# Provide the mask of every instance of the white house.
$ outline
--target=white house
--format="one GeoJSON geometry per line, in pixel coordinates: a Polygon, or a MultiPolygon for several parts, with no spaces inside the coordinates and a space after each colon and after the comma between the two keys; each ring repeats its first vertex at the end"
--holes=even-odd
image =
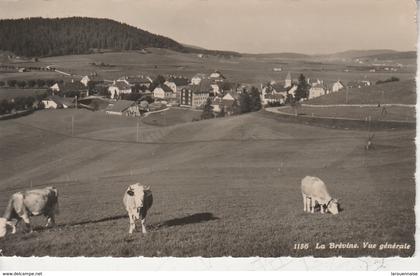
{"type": "Polygon", "coordinates": [[[309,94],[308,99],[310,99],[322,96],[326,94],[326,91],[322,83],[317,82],[317,83],[312,84],[312,86],[309,90],[309,94]]]}
{"type": "Polygon", "coordinates": [[[156,87],[153,91],[153,95],[155,99],[167,100],[172,99],[176,96],[176,95],[173,90],[169,87],[167,85],[163,84],[156,87]]]}
{"type": "Polygon", "coordinates": [[[169,81],[165,81],[164,85],[168,86],[175,94],[177,91],[177,86],[175,82],[169,81]]]}
{"type": "Polygon", "coordinates": [[[113,82],[115,83],[108,87],[108,91],[110,92],[111,96],[111,98],[117,98],[122,94],[130,94],[132,91],[132,87],[125,81],[121,81],[117,80],[119,81],[113,82]]]}
{"type": "Polygon", "coordinates": [[[87,87],[88,86],[88,82],[92,79],[88,78],[90,77],[86,75],[86,76],[83,77],[80,82],[85,86],[87,87]]]}
{"type": "Polygon", "coordinates": [[[45,109],[56,109],[58,108],[58,104],[54,101],[49,99],[44,99],[46,100],[42,100],[42,102],[44,106],[45,109]]]}
{"type": "Polygon", "coordinates": [[[344,88],[344,84],[339,80],[333,84],[332,87],[332,92],[336,92],[344,88]]]}
{"type": "Polygon", "coordinates": [[[203,79],[207,79],[207,76],[205,74],[201,73],[198,73],[192,77],[191,82],[192,85],[198,85],[203,79]]]}

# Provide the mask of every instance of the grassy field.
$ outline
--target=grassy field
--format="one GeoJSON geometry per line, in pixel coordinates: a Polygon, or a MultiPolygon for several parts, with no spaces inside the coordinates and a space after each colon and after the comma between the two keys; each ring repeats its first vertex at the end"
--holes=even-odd
{"type": "Polygon", "coordinates": [[[17,119],[0,122],[0,154],[3,158],[0,170],[0,209],[4,209],[9,196],[15,191],[54,184],[60,191],[60,214],[57,219],[58,227],[50,229],[40,227],[43,222],[39,217],[33,220],[37,230],[31,234],[19,232],[0,241],[1,252],[7,256],[140,256],[310,256],[411,256],[414,251],[415,216],[413,207],[415,199],[415,130],[375,132],[375,151],[364,151],[368,133],[362,131],[329,129],[279,122],[275,115],[259,113],[161,127],[141,124],[141,143],[136,143],[136,119],[114,116],[83,110],[45,110],[17,119]],[[128,236],[128,219],[122,204],[123,193],[127,186],[138,181],[152,185],[155,201],[148,217],[149,232],[145,237],[139,232],[128,236]],[[336,216],[304,213],[300,191],[300,180],[306,175],[315,175],[324,179],[332,196],[340,198],[344,211],[336,216]],[[392,250],[344,249],[322,250],[314,249],[315,243],[347,242],[360,244],[364,241],[375,243],[408,243],[412,248],[408,250],[392,250]],[[310,243],[309,250],[293,250],[294,243],[310,243]],[[71,116],[75,118],[74,137],[70,137],[71,116]]]}
{"type": "Polygon", "coordinates": [[[153,113],[146,117],[141,120],[146,124],[160,126],[168,126],[182,123],[191,122],[195,119],[200,119],[202,111],[198,110],[194,110],[189,108],[171,108],[161,112],[153,113]]]}
{"type": "MultiPolygon", "coordinates": [[[[265,83],[271,80],[283,81],[288,72],[292,72],[292,77],[296,79],[301,72],[311,79],[321,79],[328,83],[334,82],[340,79],[345,82],[353,80],[368,79],[372,81],[383,80],[395,75],[402,80],[414,79],[416,70],[415,59],[406,59],[407,65],[398,72],[369,72],[370,66],[355,66],[340,62],[319,62],[291,59],[282,59],[247,56],[227,59],[210,55],[206,58],[200,58],[195,54],[180,53],[162,49],[149,49],[150,53],[144,54],[137,51],[82,55],[76,55],[41,58],[39,62],[34,63],[30,62],[26,63],[27,66],[53,66],[65,72],[76,75],[84,75],[93,72],[97,72],[99,77],[112,80],[125,75],[135,75],[142,74],[154,76],[161,74],[175,74],[190,77],[199,72],[208,73],[218,69],[230,80],[255,85],[259,87],[261,83],[265,83]],[[91,63],[102,63],[113,65],[113,67],[96,67],[91,63]],[[280,67],[284,70],[280,72],[272,71],[275,67],[280,67]]],[[[39,72],[1,74],[0,79],[33,78],[66,78],[53,72],[44,73],[39,72]]]]}
{"type": "MultiPolygon", "coordinates": [[[[379,104],[377,103],[386,104],[407,104],[416,105],[416,84],[414,80],[406,80],[404,81],[392,82],[375,85],[358,89],[359,88],[348,89],[348,104],[379,104]]],[[[312,99],[307,102],[309,104],[346,104],[346,93],[345,88],[337,92],[329,94],[324,96],[312,99]]]]}
{"type": "MultiPolygon", "coordinates": [[[[299,108],[298,113],[302,115],[320,117],[335,117],[355,119],[363,120],[367,120],[369,116],[374,121],[378,120],[387,121],[402,121],[415,122],[416,118],[416,112],[415,107],[389,106],[384,108],[386,109],[384,111],[383,107],[361,107],[355,106],[325,107],[307,106],[303,106],[299,108]]],[[[295,114],[295,110],[289,106],[288,107],[282,108],[281,111],[291,114],[295,114]]]]}

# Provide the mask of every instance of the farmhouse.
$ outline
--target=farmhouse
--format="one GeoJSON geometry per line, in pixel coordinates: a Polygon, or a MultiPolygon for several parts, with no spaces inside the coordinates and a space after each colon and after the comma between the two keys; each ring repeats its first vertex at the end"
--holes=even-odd
{"type": "Polygon", "coordinates": [[[309,99],[310,99],[325,95],[326,94],[326,90],[322,82],[316,82],[315,84],[314,82],[309,90],[308,100],[309,99]]]}
{"type": "Polygon", "coordinates": [[[332,92],[337,92],[345,87],[343,83],[339,80],[333,84],[332,87],[332,92]]]}
{"type": "Polygon", "coordinates": [[[198,85],[202,80],[207,79],[209,78],[204,74],[202,73],[198,73],[192,77],[191,82],[192,85],[198,85]]]}
{"type": "Polygon", "coordinates": [[[212,81],[216,83],[225,81],[226,78],[221,74],[221,72],[216,70],[217,71],[212,72],[209,77],[212,81]]]}
{"type": "Polygon", "coordinates": [[[372,83],[368,80],[359,80],[357,81],[351,81],[347,83],[347,87],[350,88],[360,88],[368,86],[372,85],[370,84],[372,83]]]}
{"type": "Polygon", "coordinates": [[[176,95],[172,89],[168,86],[165,84],[164,84],[157,86],[153,91],[153,95],[155,99],[166,100],[170,100],[175,98],[176,96],[176,95]]]}
{"type": "Polygon", "coordinates": [[[74,98],[69,98],[56,96],[52,95],[54,96],[50,96],[42,101],[43,104],[45,109],[52,109],[67,108],[74,107],[74,98]]]}
{"type": "Polygon", "coordinates": [[[140,116],[140,111],[138,106],[135,101],[123,100],[119,100],[114,103],[109,104],[105,111],[107,114],[116,115],[135,116],[140,116]]]}
{"type": "Polygon", "coordinates": [[[286,99],[289,92],[294,86],[290,87],[285,87],[279,83],[271,82],[272,83],[266,85],[262,87],[261,94],[261,101],[263,105],[272,104],[284,104],[286,99]]]}
{"type": "Polygon", "coordinates": [[[134,86],[136,85],[140,87],[143,86],[147,88],[149,88],[153,81],[150,77],[142,75],[137,75],[139,76],[130,77],[126,77],[122,79],[129,85],[134,86]]]}
{"type": "Polygon", "coordinates": [[[117,99],[121,94],[130,94],[132,91],[132,87],[125,81],[117,81],[112,84],[112,85],[108,87],[108,90],[111,95],[111,98],[117,99]]]}

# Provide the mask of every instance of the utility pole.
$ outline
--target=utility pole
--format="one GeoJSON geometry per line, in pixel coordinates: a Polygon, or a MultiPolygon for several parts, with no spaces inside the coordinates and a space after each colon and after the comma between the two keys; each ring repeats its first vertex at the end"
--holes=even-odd
{"type": "Polygon", "coordinates": [[[74,135],[74,115],[72,115],[71,130],[71,137],[75,136],[74,135]]]}
{"type": "Polygon", "coordinates": [[[346,104],[348,104],[348,88],[346,85],[346,104]]]}
{"type": "Polygon", "coordinates": [[[136,142],[139,143],[139,118],[137,121],[137,125],[136,138],[136,142]]]}

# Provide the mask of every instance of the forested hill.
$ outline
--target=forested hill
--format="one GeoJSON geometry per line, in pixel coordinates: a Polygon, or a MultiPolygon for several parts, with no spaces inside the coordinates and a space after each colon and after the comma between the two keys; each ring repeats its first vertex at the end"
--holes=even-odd
{"type": "Polygon", "coordinates": [[[149,47],[164,48],[182,52],[187,52],[211,54],[226,55],[238,55],[237,53],[231,52],[207,50],[187,47],[169,38],[162,36],[150,33],[141,29],[108,19],[104,19],[77,17],[69,18],[57,18],[53,19],[41,18],[10,19],[0,20],[0,50],[10,51],[18,55],[30,57],[39,56],[48,56],[91,53],[96,50],[112,50],[116,51],[127,50],[138,50],[149,47]]]}

